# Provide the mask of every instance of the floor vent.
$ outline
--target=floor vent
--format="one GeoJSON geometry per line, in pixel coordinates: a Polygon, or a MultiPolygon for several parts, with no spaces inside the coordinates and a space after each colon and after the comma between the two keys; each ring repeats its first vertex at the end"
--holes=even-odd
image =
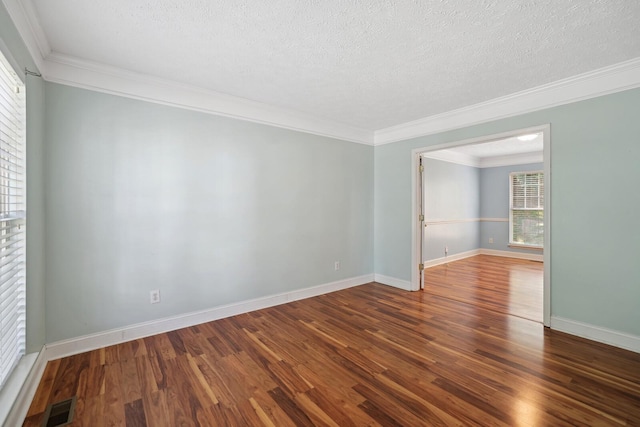
{"type": "Polygon", "coordinates": [[[43,422],[42,427],[55,427],[68,425],[73,419],[76,402],[76,397],[74,397],[66,400],[49,405],[46,410],[43,422]]]}

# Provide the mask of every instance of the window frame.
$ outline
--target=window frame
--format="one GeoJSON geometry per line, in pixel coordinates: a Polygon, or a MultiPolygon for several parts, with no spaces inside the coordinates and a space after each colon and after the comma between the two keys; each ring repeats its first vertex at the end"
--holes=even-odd
{"type": "Polygon", "coordinates": [[[4,389],[16,368],[26,353],[26,165],[26,85],[11,56],[6,53],[5,49],[0,49],[0,135],[0,290],[6,299],[0,299],[0,351],[0,390],[4,389]]]}
{"type": "Polygon", "coordinates": [[[544,190],[545,184],[545,174],[543,170],[532,170],[530,171],[517,171],[509,173],[509,237],[508,246],[511,247],[527,249],[544,250],[544,238],[545,216],[544,212],[546,203],[544,190]],[[514,242],[514,211],[530,211],[541,212],[543,226],[542,231],[539,235],[542,242],[539,246],[531,242],[514,242]],[[537,192],[538,204],[542,201],[542,208],[514,208],[514,193],[513,184],[514,176],[518,175],[542,175],[542,180],[538,180],[538,190],[537,192]],[[540,185],[540,181],[542,181],[542,185],[540,185]]]}

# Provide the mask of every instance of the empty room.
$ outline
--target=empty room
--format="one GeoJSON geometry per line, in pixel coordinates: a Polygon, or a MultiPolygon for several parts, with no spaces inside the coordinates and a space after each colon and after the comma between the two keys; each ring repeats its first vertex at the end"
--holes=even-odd
{"type": "Polygon", "coordinates": [[[640,235],[636,219],[640,206],[640,2],[604,1],[281,1],[276,2],[1,0],[0,15],[0,426],[486,426],[640,425],[640,235]]]}

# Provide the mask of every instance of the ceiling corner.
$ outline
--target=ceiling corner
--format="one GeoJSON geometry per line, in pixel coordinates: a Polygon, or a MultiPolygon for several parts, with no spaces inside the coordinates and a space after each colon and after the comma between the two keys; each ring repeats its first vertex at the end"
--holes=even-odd
{"type": "Polygon", "coordinates": [[[52,49],[40,22],[38,14],[32,0],[2,0],[38,68],[46,80],[107,93],[218,115],[374,146],[410,139],[500,119],[634,88],[640,87],[640,57],[561,80],[465,107],[374,131],[334,121],[307,113],[275,106],[198,87],[185,85],[177,81],[158,78],[55,53],[52,49]]]}
{"type": "Polygon", "coordinates": [[[263,124],[333,138],[369,145],[373,144],[373,131],[363,129],[321,118],[301,112],[290,110],[181,83],[104,65],[53,52],[45,59],[46,67],[45,79],[52,82],[140,100],[263,124]]]}
{"type": "Polygon", "coordinates": [[[374,145],[374,135],[372,131],[316,117],[312,115],[273,106],[167,80],[132,72],[53,52],[40,22],[32,0],[2,0],[10,16],[39,70],[45,80],[63,84],[187,109],[244,120],[367,145],[374,145]]]}
{"type": "Polygon", "coordinates": [[[49,43],[41,26],[31,0],[2,0],[2,1],[27,48],[33,60],[41,72],[45,67],[44,61],[51,51],[49,43]]]}
{"type": "Polygon", "coordinates": [[[375,131],[374,145],[381,145],[419,137],[523,114],[530,112],[640,87],[640,57],[630,60],[516,93],[459,109],[375,131]]]}

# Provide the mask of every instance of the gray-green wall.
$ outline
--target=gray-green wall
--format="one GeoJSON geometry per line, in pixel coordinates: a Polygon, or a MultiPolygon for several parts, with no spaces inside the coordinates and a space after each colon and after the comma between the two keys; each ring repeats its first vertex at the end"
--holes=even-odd
{"type": "Polygon", "coordinates": [[[369,146],[175,108],[54,84],[46,83],[46,116],[47,154],[46,163],[47,343],[138,323],[373,273],[373,147],[369,146]],[[149,291],[160,288],[162,303],[150,305],[149,291]],[[334,261],[341,261],[341,269],[334,272],[334,261]]]}
{"type": "Polygon", "coordinates": [[[476,220],[479,216],[480,198],[480,168],[427,158],[423,158],[424,167],[423,180],[425,221],[429,224],[424,230],[423,241],[423,261],[429,261],[445,257],[445,247],[449,248],[446,256],[452,256],[479,248],[479,226],[476,220]],[[429,225],[430,221],[472,220],[468,222],[436,223],[429,225]]]}
{"type": "Polygon", "coordinates": [[[640,181],[640,119],[640,88],[488,123],[375,147],[375,273],[410,281],[411,268],[411,150],[424,147],[550,123],[551,127],[551,277],[551,315],[640,336],[640,270],[637,266],[640,253],[640,233],[637,229],[637,214],[640,209],[640,192],[633,190],[640,181]]]}
{"type": "MultiPolygon", "coordinates": [[[[27,351],[37,351],[44,343],[227,303],[301,288],[374,272],[409,281],[411,269],[411,149],[543,124],[551,123],[552,251],[552,315],[640,336],[640,270],[636,268],[640,245],[640,234],[635,227],[640,194],[632,189],[640,180],[640,119],[640,89],[633,90],[519,116],[373,148],[347,142],[151,104],[53,84],[29,76],[27,83],[28,132],[27,351]],[[162,289],[162,304],[148,304],[149,289],[162,289]],[[341,271],[332,271],[335,260],[343,262],[341,271]]],[[[6,11],[0,3],[0,38],[20,67],[36,68],[6,11]]]]}
{"type": "MultiPolygon", "coordinates": [[[[27,188],[27,249],[26,282],[27,297],[26,341],[27,353],[38,352],[45,342],[45,303],[44,220],[45,222],[43,183],[44,160],[44,140],[43,131],[44,109],[44,82],[39,78],[27,75],[24,80],[27,91],[27,132],[26,136],[27,188]]],[[[38,71],[28,51],[2,3],[0,3],[0,39],[4,55],[10,56],[16,61],[20,71],[26,67],[32,71],[38,71]]]]}

